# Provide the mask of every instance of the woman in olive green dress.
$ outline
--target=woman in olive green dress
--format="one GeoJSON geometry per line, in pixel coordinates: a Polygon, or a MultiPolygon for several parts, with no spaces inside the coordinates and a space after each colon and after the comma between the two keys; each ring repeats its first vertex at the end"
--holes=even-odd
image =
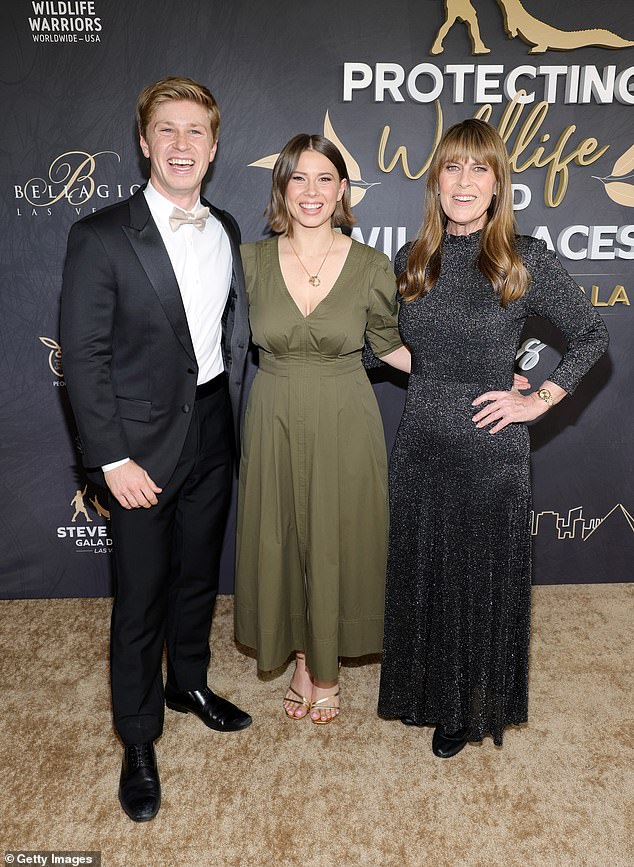
{"type": "Polygon", "coordinates": [[[247,405],[240,469],[235,602],[236,638],[256,650],[260,670],[276,669],[295,651],[296,665],[284,703],[286,715],[297,720],[309,715],[314,723],[328,723],[339,714],[338,659],[380,652],[382,646],[387,534],[387,466],[384,436],[379,410],[361,359],[365,339],[383,361],[408,372],[411,359],[398,334],[394,275],[387,257],[333,229],[351,222],[349,176],[338,148],[322,136],[302,134],[289,141],[275,163],[268,215],[275,237],[242,247],[253,341],[259,349],[259,366],[247,405]]]}

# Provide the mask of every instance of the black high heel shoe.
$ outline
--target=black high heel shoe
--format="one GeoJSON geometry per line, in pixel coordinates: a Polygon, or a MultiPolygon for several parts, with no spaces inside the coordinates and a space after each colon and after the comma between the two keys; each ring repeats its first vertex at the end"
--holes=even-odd
{"type": "Polygon", "coordinates": [[[435,729],[432,741],[432,751],[437,757],[444,758],[448,758],[452,757],[462,750],[468,742],[468,730],[463,728],[452,734],[448,735],[442,726],[438,725],[435,729]]]}

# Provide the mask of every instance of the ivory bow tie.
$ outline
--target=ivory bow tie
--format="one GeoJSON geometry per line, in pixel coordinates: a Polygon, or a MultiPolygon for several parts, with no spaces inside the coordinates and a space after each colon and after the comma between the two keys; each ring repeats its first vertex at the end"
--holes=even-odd
{"type": "Polygon", "coordinates": [[[210,212],[208,207],[202,207],[193,212],[188,212],[176,207],[175,206],[169,218],[169,223],[172,231],[176,231],[183,225],[190,224],[202,232],[210,212]]]}

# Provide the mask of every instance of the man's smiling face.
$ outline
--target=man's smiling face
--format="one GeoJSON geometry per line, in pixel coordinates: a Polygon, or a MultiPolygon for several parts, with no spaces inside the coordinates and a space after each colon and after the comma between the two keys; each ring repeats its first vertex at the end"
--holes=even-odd
{"type": "Polygon", "coordinates": [[[192,210],[198,199],[203,178],[216,153],[217,141],[213,141],[209,113],[205,107],[189,100],[163,102],[153,114],[147,126],[146,135],[140,135],[141,151],[150,160],[151,168],[150,179],[156,190],[176,205],[186,210],[192,210]]]}

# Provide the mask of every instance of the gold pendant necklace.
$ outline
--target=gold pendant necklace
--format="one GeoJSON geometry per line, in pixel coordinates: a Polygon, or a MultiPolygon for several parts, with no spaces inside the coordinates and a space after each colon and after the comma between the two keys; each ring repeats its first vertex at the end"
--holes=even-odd
{"type": "Polygon", "coordinates": [[[309,271],[305,266],[294,247],[288,236],[287,237],[288,242],[292,250],[303,269],[308,276],[308,281],[312,286],[317,287],[321,284],[319,277],[319,275],[334,243],[335,237],[333,232],[331,243],[317,271],[314,275],[311,275],[309,271]]]}

